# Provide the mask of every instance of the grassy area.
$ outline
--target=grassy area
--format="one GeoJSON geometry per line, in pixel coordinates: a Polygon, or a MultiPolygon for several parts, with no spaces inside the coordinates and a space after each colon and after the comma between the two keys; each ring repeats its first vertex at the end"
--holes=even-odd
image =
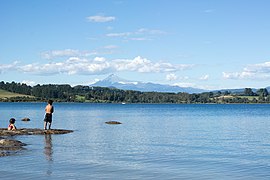
{"type": "Polygon", "coordinates": [[[4,90],[0,89],[0,98],[4,98],[19,97],[32,97],[32,96],[21,94],[9,92],[4,90]]]}
{"type": "Polygon", "coordinates": [[[75,99],[80,102],[84,102],[85,101],[85,97],[84,96],[76,95],[76,98],[75,99]]]}
{"type": "Polygon", "coordinates": [[[241,98],[246,98],[251,101],[252,100],[255,98],[257,101],[259,98],[259,96],[237,96],[241,98]]]}

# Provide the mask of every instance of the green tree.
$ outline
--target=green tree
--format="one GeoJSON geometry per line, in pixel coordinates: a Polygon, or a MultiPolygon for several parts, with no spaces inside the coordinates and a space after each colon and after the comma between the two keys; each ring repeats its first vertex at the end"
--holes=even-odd
{"type": "Polygon", "coordinates": [[[245,88],[244,93],[245,96],[254,96],[254,93],[251,88],[245,88]]]}
{"type": "Polygon", "coordinates": [[[268,96],[268,90],[266,88],[262,88],[258,90],[257,93],[260,97],[264,97],[268,96]]]}

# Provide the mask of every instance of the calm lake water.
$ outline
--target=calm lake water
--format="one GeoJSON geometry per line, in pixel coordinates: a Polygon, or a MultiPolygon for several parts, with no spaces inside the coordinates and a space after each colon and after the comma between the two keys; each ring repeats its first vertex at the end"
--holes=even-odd
{"type": "MultiPolygon", "coordinates": [[[[52,128],[74,130],[73,133],[61,135],[50,135],[16,136],[11,138],[27,143],[26,149],[14,155],[0,158],[0,180],[11,179],[270,179],[270,105],[190,105],[156,104],[90,104],[68,103],[54,103],[55,109],[52,128]],[[104,123],[108,121],[121,121],[122,125],[109,125],[104,123]]],[[[16,124],[17,128],[43,128],[44,110],[46,103],[0,103],[0,127],[7,127],[9,118],[13,117],[17,119],[16,124]],[[26,123],[19,120],[28,116],[32,120],[26,123]]]]}

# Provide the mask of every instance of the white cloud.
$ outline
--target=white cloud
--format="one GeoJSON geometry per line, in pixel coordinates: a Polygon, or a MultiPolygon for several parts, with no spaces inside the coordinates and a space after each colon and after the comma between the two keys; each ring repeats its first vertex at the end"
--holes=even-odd
{"type": "Polygon", "coordinates": [[[36,82],[29,80],[23,80],[22,83],[30,86],[33,86],[37,84],[36,82]]]}
{"type": "Polygon", "coordinates": [[[20,62],[16,61],[11,64],[0,64],[0,73],[2,73],[6,71],[13,70],[15,70],[17,68],[17,64],[20,62]]]}
{"type": "Polygon", "coordinates": [[[58,73],[60,73],[61,67],[63,67],[63,63],[51,63],[45,64],[33,63],[35,64],[31,64],[23,65],[19,67],[18,68],[19,71],[26,73],[38,74],[43,75],[52,75],[58,73]]]}
{"type": "Polygon", "coordinates": [[[108,45],[103,47],[105,48],[103,49],[117,49],[119,47],[115,45],[108,45]]]}
{"type": "Polygon", "coordinates": [[[153,29],[141,28],[137,30],[132,32],[127,32],[109,33],[105,35],[108,37],[121,38],[125,38],[123,39],[127,40],[142,41],[151,40],[158,35],[162,35],[166,34],[166,32],[159,30],[153,29]]]}
{"type": "Polygon", "coordinates": [[[130,40],[137,41],[149,41],[153,39],[151,39],[142,37],[139,37],[135,38],[130,38],[130,40]]]}
{"type": "Polygon", "coordinates": [[[209,75],[205,75],[203,76],[202,76],[198,79],[203,80],[208,80],[209,79],[209,75]]]}
{"type": "MultiPolygon", "coordinates": [[[[257,74],[257,75],[254,73],[248,72],[242,71],[244,72],[235,72],[229,73],[223,72],[222,75],[223,73],[223,78],[228,79],[257,79],[262,75],[257,74]]],[[[260,78],[262,78],[261,76],[260,78]]]]}
{"type": "Polygon", "coordinates": [[[142,58],[139,56],[131,60],[127,59],[123,59],[115,60],[114,62],[115,69],[117,69],[119,71],[127,71],[125,70],[134,71],[143,72],[150,71],[151,61],[147,60],[146,58],[142,58]]]}
{"type": "Polygon", "coordinates": [[[122,33],[110,33],[106,34],[106,36],[111,37],[126,37],[132,35],[132,33],[128,32],[124,32],[122,33]]]}
{"type": "Polygon", "coordinates": [[[266,62],[262,63],[250,65],[247,65],[244,69],[243,67],[243,71],[239,72],[223,72],[223,78],[226,79],[268,79],[270,76],[270,62],[266,62]]]}
{"type": "Polygon", "coordinates": [[[135,71],[144,73],[155,72],[175,72],[181,70],[187,69],[192,67],[194,65],[181,64],[177,64],[163,63],[161,62],[155,63],[145,58],[139,56],[131,60],[122,60],[124,59],[118,60],[114,60],[115,69],[116,69],[119,71],[135,71]]]}
{"type": "Polygon", "coordinates": [[[91,51],[86,51],[88,50],[83,51],[74,49],[54,50],[42,52],[41,55],[42,58],[50,60],[58,58],[65,58],[74,57],[87,58],[91,56],[94,56],[107,54],[111,54],[115,53],[115,52],[118,47],[119,46],[113,45],[109,45],[102,47],[98,49],[91,51]]]}
{"type": "Polygon", "coordinates": [[[94,60],[96,62],[105,62],[107,60],[103,57],[95,57],[94,60]]]}
{"type": "Polygon", "coordinates": [[[97,22],[101,23],[106,22],[114,21],[116,18],[112,16],[107,16],[98,15],[94,16],[91,16],[87,17],[87,20],[91,22],[97,22]]]}
{"type": "Polygon", "coordinates": [[[182,76],[184,77],[178,77],[178,80],[186,80],[191,79],[187,76],[182,76]]]}
{"type": "Polygon", "coordinates": [[[65,49],[63,50],[55,50],[43,52],[41,54],[42,57],[46,59],[52,59],[62,57],[72,57],[72,56],[87,57],[93,55],[97,55],[97,52],[82,51],[78,50],[70,49],[65,49]]]}
{"type": "Polygon", "coordinates": [[[36,63],[24,65],[17,67],[21,72],[27,73],[31,73],[41,75],[67,74],[71,75],[74,74],[102,74],[120,71],[132,71],[144,73],[172,72],[184,70],[193,67],[193,65],[183,64],[174,64],[162,62],[153,62],[145,58],[139,56],[132,59],[122,59],[110,60],[112,61],[107,60],[103,57],[96,57],[91,60],[85,58],[75,57],[71,57],[64,61],[60,62],[52,62],[44,64],[36,63]]]}
{"type": "Polygon", "coordinates": [[[244,67],[244,71],[246,71],[256,73],[268,73],[266,74],[270,73],[270,62],[265,62],[263,63],[251,65],[248,65],[245,69],[244,67]]]}
{"type": "Polygon", "coordinates": [[[85,59],[78,59],[80,58],[72,59],[71,58],[65,62],[64,71],[65,72],[69,74],[100,74],[107,73],[111,68],[111,67],[110,63],[100,59],[99,57],[98,61],[96,58],[94,61],[90,61],[85,59]]]}
{"type": "Polygon", "coordinates": [[[60,74],[65,73],[70,75],[75,74],[99,74],[106,73],[110,68],[110,66],[108,62],[97,61],[97,60],[90,61],[86,59],[81,59],[77,57],[72,57],[65,61],[61,62],[55,62],[44,64],[34,63],[36,64],[30,64],[19,67],[20,71],[24,72],[25,73],[31,73],[41,75],[49,75],[60,74]]]}
{"type": "Polygon", "coordinates": [[[175,74],[171,73],[166,75],[166,80],[171,81],[178,79],[177,78],[177,76],[175,74]]]}
{"type": "Polygon", "coordinates": [[[184,87],[196,87],[194,83],[187,83],[183,82],[185,83],[176,83],[172,84],[175,86],[184,87]]]}
{"type": "Polygon", "coordinates": [[[135,33],[136,34],[156,34],[154,35],[159,34],[165,34],[167,33],[161,30],[153,29],[142,28],[138,29],[135,33]]]}

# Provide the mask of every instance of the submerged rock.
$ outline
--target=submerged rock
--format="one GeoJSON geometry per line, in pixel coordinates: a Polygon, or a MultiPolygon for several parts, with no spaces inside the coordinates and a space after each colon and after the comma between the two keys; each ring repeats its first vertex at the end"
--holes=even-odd
{"type": "Polygon", "coordinates": [[[25,128],[14,130],[15,131],[8,130],[5,128],[0,128],[0,136],[6,136],[23,135],[34,135],[51,134],[65,134],[73,132],[72,130],[56,129],[46,130],[34,128],[34,129],[29,128],[25,128]]]}
{"type": "Polygon", "coordinates": [[[54,134],[65,134],[73,132],[72,130],[56,129],[45,130],[41,129],[37,129],[25,128],[13,130],[7,130],[7,128],[0,128],[0,136],[4,136],[0,138],[0,157],[5,156],[7,156],[15,154],[21,150],[26,149],[22,146],[26,146],[27,145],[19,141],[11,139],[3,138],[4,137],[10,136],[23,135],[35,135],[54,134]]]}
{"type": "Polygon", "coordinates": [[[109,121],[104,123],[109,124],[115,124],[113,125],[119,124],[123,124],[121,122],[115,121],[109,121]]]}
{"type": "Polygon", "coordinates": [[[20,141],[11,139],[7,139],[1,138],[0,141],[0,157],[4,156],[8,156],[14,154],[19,151],[25,149],[22,147],[27,145],[25,144],[20,141]]]}
{"type": "Polygon", "coordinates": [[[1,148],[5,147],[3,148],[9,147],[13,148],[14,147],[21,147],[27,145],[21,142],[21,141],[9,139],[0,139],[0,148],[1,148]]]}

